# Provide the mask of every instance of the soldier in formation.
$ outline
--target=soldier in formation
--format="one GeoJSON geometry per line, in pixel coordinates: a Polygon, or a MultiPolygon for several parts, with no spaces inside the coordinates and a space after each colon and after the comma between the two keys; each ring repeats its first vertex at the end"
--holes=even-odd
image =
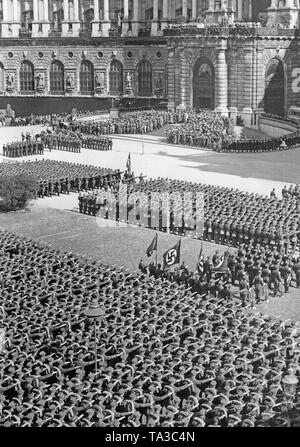
{"type": "Polygon", "coordinates": [[[105,168],[59,161],[49,160],[43,160],[39,161],[8,164],[0,164],[0,175],[15,175],[24,173],[37,179],[40,185],[38,196],[41,197],[56,195],[63,193],[67,194],[71,191],[88,191],[97,188],[107,188],[116,184],[119,184],[122,173],[118,170],[114,170],[109,168],[105,168]]]}
{"type": "MultiPolygon", "coordinates": [[[[251,194],[233,189],[183,181],[160,178],[156,179],[147,179],[141,182],[136,179],[128,183],[129,189],[128,194],[143,194],[149,197],[159,194],[166,195],[170,198],[170,214],[182,213],[185,197],[193,197],[194,205],[190,204],[190,214],[195,226],[199,222],[203,213],[203,232],[198,234],[198,238],[224,245],[238,247],[242,244],[251,244],[276,249],[280,254],[294,253],[297,249],[300,226],[298,204],[299,199],[293,196],[283,201],[275,197],[268,198],[258,194],[251,194]],[[204,203],[204,208],[202,211],[200,200],[196,208],[196,196],[203,197],[204,203]],[[176,200],[171,201],[176,193],[176,200]]],[[[184,234],[188,231],[182,222],[180,229],[174,226],[170,217],[170,231],[184,234]]],[[[141,212],[149,214],[148,204],[141,212]]]]}
{"type": "MultiPolygon", "coordinates": [[[[288,374],[299,376],[299,334],[295,323],[248,312],[241,307],[241,299],[226,279],[216,282],[213,277],[208,283],[203,277],[200,284],[196,277],[192,286],[187,287],[150,272],[139,273],[108,266],[84,257],[77,257],[72,253],[63,253],[44,244],[1,230],[0,235],[1,259],[1,292],[0,297],[1,327],[5,332],[4,350],[0,353],[0,425],[6,427],[52,427],[56,426],[133,427],[147,426],[156,427],[241,427],[282,426],[287,423],[284,416],[286,402],[281,380],[288,374]],[[97,374],[95,370],[95,352],[94,325],[85,314],[89,303],[95,305],[100,302],[106,317],[97,320],[97,374]]],[[[181,265],[180,276],[186,278],[186,266],[181,265]]]]}
{"type": "Polygon", "coordinates": [[[11,158],[17,158],[29,156],[34,155],[44,155],[44,144],[39,136],[38,138],[31,138],[23,139],[23,141],[15,142],[4,144],[2,150],[3,156],[11,158]]]}

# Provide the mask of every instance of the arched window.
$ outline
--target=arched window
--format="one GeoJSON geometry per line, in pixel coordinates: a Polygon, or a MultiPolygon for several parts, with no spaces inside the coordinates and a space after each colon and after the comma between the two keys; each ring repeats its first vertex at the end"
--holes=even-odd
{"type": "Polygon", "coordinates": [[[110,81],[110,94],[113,95],[118,95],[122,93],[123,93],[123,66],[121,62],[117,60],[114,60],[111,62],[110,69],[109,77],[110,81]]]}
{"type": "Polygon", "coordinates": [[[30,92],[34,91],[34,68],[32,63],[28,61],[24,61],[21,63],[20,72],[20,91],[23,92],[30,92]]]}
{"type": "Polygon", "coordinates": [[[50,72],[50,89],[51,93],[62,94],[64,91],[64,67],[62,63],[58,61],[54,61],[51,63],[50,72]]]}
{"type": "Polygon", "coordinates": [[[151,65],[148,61],[144,61],[139,64],[138,71],[138,86],[139,96],[152,96],[152,67],[151,65]]]}
{"type": "Polygon", "coordinates": [[[280,59],[274,58],[270,62],[266,70],[265,87],[265,96],[264,100],[265,104],[265,112],[281,116],[284,116],[285,112],[285,78],[284,67],[280,59]]]}
{"type": "Polygon", "coordinates": [[[212,62],[208,58],[204,57],[200,57],[197,61],[194,67],[193,72],[193,107],[196,109],[207,109],[214,110],[215,106],[215,71],[212,62]]]}
{"type": "Polygon", "coordinates": [[[80,91],[83,93],[90,93],[94,92],[94,69],[93,64],[89,61],[84,61],[81,63],[80,72],[80,91]]]}
{"type": "Polygon", "coordinates": [[[0,92],[6,91],[5,90],[5,73],[4,68],[2,64],[0,64],[0,92]]]}

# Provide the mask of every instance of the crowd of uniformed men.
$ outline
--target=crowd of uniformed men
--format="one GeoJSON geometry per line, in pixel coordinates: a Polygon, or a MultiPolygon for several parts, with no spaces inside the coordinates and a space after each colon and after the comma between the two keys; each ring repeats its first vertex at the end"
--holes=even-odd
{"type": "Polygon", "coordinates": [[[68,128],[63,130],[58,128],[56,130],[52,131],[49,130],[41,132],[41,136],[42,140],[47,148],[51,151],[52,149],[57,150],[69,151],[74,152],[81,152],[81,148],[85,148],[94,150],[105,151],[112,150],[113,144],[112,138],[106,136],[92,135],[85,135],[77,131],[73,131],[68,128]]]}
{"type": "Polygon", "coordinates": [[[34,137],[29,133],[19,142],[14,142],[3,145],[3,155],[10,158],[14,157],[22,157],[34,155],[44,155],[44,149],[48,149],[49,151],[58,150],[79,153],[81,152],[81,148],[85,148],[94,150],[105,151],[112,150],[113,144],[112,138],[93,135],[85,135],[66,130],[55,131],[43,131],[34,137]]]}
{"type": "Polygon", "coordinates": [[[196,112],[188,109],[183,111],[179,110],[173,111],[157,110],[141,111],[122,114],[119,118],[97,121],[88,121],[74,120],[72,116],[67,114],[57,115],[49,115],[44,124],[51,124],[55,130],[56,136],[53,141],[49,141],[50,146],[63,150],[79,151],[80,143],[84,147],[103,150],[109,150],[113,147],[111,139],[97,140],[95,136],[119,134],[145,134],[159,129],[168,124],[175,125],[168,129],[166,133],[168,144],[176,144],[189,145],[195,147],[206,147],[219,152],[264,152],[291,149],[300,144],[300,136],[299,132],[279,137],[261,139],[240,137],[235,135],[231,121],[217,113],[206,110],[196,112]],[[68,127],[64,133],[62,127],[68,127]],[[85,136],[90,134],[91,138],[85,136]]]}
{"type": "Polygon", "coordinates": [[[67,162],[51,160],[41,160],[39,161],[33,161],[19,162],[11,164],[4,163],[0,164],[0,175],[12,175],[27,174],[37,179],[40,185],[38,196],[41,197],[55,195],[60,195],[60,193],[68,193],[71,191],[87,191],[91,189],[112,187],[120,181],[122,174],[119,170],[115,170],[108,168],[104,168],[80,164],[76,164],[67,162]]]}
{"type": "Polygon", "coordinates": [[[39,134],[34,137],[27,131],[26,136],[22,133],[22,141],[18,141],[10,143],[4,144],[2,149],[3,155],[10,158],[23,157],[33,155],[40,155],[44,154],[44,144],[39,134]]]}
{"type": "MultiPolygon", "coordinates": [[[[145,180],[141,174],[137,182],[134,173],[125,173],[123,179],[128,185],[129,193],[179,193],[183,195],[188,192],[204,194],[204,239],[238,247],[238,253],[229,255],[227,272],[221,279],[212,272],[222,256],[218,251],[213,257],[203,259],[203,273],[191,273],[183,262],[174,272],[163,270],[160,265],[140,263],[141,273],[133,273],[81,257],[51,249],[48,245],[0,230],[1,271],[0,294],[0,328],[5,330],[4,348],[0,354],[0,426],[189,427],[230,427],[283,426],[288,422],[283,415],[288,410],[281,379],[290,372],[300,378],[300,346],[299,331],[295,323],[255,314],[248,309],[263,301],[268,301],[272,291],[274,296],[284,296],[293,281],[300,287],[300,258],[294,256],[299,228],[300,199],[298,193],[283,193],[284,200],[245,193],[237,190],[160,178],[145,180]],[[97,320],[97,338],[98,372],[95,371],[95,346],[93,322],[87,318],[85,312],[89,304],[98,302],[104,312],[104,317],[97,320]]],[[[91,213],[102,190],[118,192],[123,174],[119,171],[57,161],[40,161],[0,165],[0,175],[27,173],[40,180],[40,197],[72,190],[85,191],[80,196],[81,212],[91,213]]],[[[97,135],[91,123],[88,133],[79,128],[73,130],[97,135]]],[[[142,119],[135,127],[147,131],[142,119]]],[[[158,114],[159,123],[170,118],[158,114]]],[[[131,120],[122,123],[123,129],[132,124],[131,120]]],[[[104,126],[98,134],[107,133],[104,126]]],[[[296,411],[300,409],[299,393],[296,411]]]]}
{"type": "Polygon", "coordinates": [[[167,142],[170,144],[176,144],[189,145],[195,147],[206,147],[215,150],[221,150],[226,141],[235,138],[232,134],[231,128],[229,125],[229,120],[214,112],[204,110],[198,113],[192,112],[188,112],[184,114],[184,122],[178,126],[176,126],[167,131],[167,142]]]}
{"type": "MultiPolygon", "coordinates": [[[[170,215],[174,213],[181,213],[184,208],[184,197],[190,198],[189,194],[193,194],[193,201],[198,193],[204,197],[203,225],[203,239],[215,243],[237,247],[241,244],[259,244],[265,247],[269,246],[275,247],[281,252],[295,251],[300,230],[299,214],[300,210],[300,197],[295,195],[286,197],[285,200],[280,200],[275,197],[268,198],[258,194],[252,194],[234,189],[184,181],[160,178],[156,179],[142,179],[142,181],[129,182],[128,195],[138,194],[149,197],[148,202],[139,205],[139,213],[148,215],[148,227],[162,230],[163,228],[157,228],[157,218],[153,227],[151,223],[151,212],[154,212],[151,197],[155,198],[158,194],[162,197],[168,195],[170,215]],[[175,202],[171,199],[177,193],[175,202]]],[[[89,196],[89,205],[84,212],[95,215],[99,210],[99,206],[95,207],[97,196],[102,196],[102,190],[89,196]]],[[[172,227],[172,219],[170,216],[170,231],[186,235],[190,229],[186,226],[183,218],[181,228],[172,227]]],[[[195,220],[202,219],[202,214],[193,206],[193,210],[187,210],[195,220]]],[[[114,191],[118,195],[118,190],[114,191]]]]}
{"type": "Polygon", "coordinates": [[[280,137],[276,137],[260,139],[240,139],[232,141],[228,140],[223,142],[222,148],[216,150],[223,152],[270,152],[288,150],[294,148],[300,144],[300,134],[298,131],[291,134],[288,134],[280,137]]]}
{"type": "Polygon", "coordinates": [[[171,112],[173,111],[153,110],[148,111],[141,111],[133,113],[123,114],[119,118],[106,120],[95,122],[74,121],[70,124],[70,128],[74,131],[78,131],[84,134],[104,135],[111,134],[145,134],[161,128],[166,124],[171,123],[184,123],[188,118],[190,112],[183,113],[179,111],[171,112]]]}
{"type": "MultiPolygon", "coordinates": [[[[299,378],[299,333],[294,323],[256,314],[242,307],[243,299],[240,292],[234,293],[231,285],[225,280],[217,281],[203,277],[200,285],[195,282],[188,288],[159,276],[130,272],[52,249],[48,245],[0,230],[1,269],[0,326],[5,332],[4,348],[0,354],[0,426],[17,427],[89,426],[100,427],[227,427],[284,426],[287,422],[285,415],[287,408],[282,382],[284,376],[291,372],[299,378]],[[97,338],[98,372],[95,371],[94,323],[85,316],[85,309],[97,300],[105,314],[96,321],[97,338]]],[[[240,250],[236,260],[241,264],[245,262],[245,250],[240,250]]],[[[185,275],[185,265],[180,267],[181,275],[185,275]]],[[[297,410],[300,402],[298,394],[297,410]]]]}

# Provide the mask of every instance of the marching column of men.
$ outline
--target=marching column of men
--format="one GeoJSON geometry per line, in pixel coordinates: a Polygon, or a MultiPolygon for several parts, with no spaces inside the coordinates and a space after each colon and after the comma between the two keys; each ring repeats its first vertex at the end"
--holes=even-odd
{"type": "Polygon", "coordinates": [[[82,143],[82,147],[84,148],[101,151],[111,151],[113,147],[113,142],[112,138],[108,137],[90,136],[86,136],[82,135],[81,138],[82,143]]]}
{"type": "Polygon", "coordinates": [[[4,145],[3,146],[3,156],[11,158],[17,158],[34,155],[44,155],[44,145],[40,138],[31,138],[29,139],[25,139],[20,142],[14,142],[4,145]]]}
{"type": "Polygon", "coordinates": [[[96,135],[83,135],[82,133],[69,131],[70,130],[60,130],[56,129],[58,130],[52,132],[48,131],[46,132],[42,132],[41,136],[46,148],[50,150],[60,150],[80,153],[82,148],[103,151],[108,151],[112,150],[113,144],[113,140],[109,137],[103,137],[96,135]]]}
{"type": "Polygon", "coordinates": [[[80,135],[72,132],[42,132],[41,134],[33,138],[31,136],[19,142],[14,142],[3,145],[3,156],[14,158],[36,155],[43,155],[45,147],[48,151],[56,150],[80,153],[82,147],[89,149],[103,151],[111,151],[113,146],[113,142],[111,138],[91,135],[91,136],[80,135]]]}
{"type": "Polygon", "coordinates": [[[54,150],[58,150],[71,152],[80,153],[81,151],[82,144],[81,140],[78,135],[70,132],[62,132],[58,131],[53,133],[47,132],[48,133],[43,132],[41,135],[43,141],[45,145],[50,151],[54,149],[54,150]]]}

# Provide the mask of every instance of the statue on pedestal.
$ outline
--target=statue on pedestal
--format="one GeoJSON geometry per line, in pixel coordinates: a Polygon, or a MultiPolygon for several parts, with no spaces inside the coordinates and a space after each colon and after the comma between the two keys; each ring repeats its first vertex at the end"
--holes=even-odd
{"type": "Polygon", "coordinates": [[[14,73],[8,73],[7,80],[7,91],[12,91],[14,90],[15,78],[14,73]]]}
{"type": "Polygon", "coordinates": [[[158,79],[156,83],[155,90],[155,95],[158,96],[162,96],[163,94],[163,86],[162,79],[161,77],[159,78],[158,79]]]}
{"type": "Polygon", "coordinates": [[[104,89],[104,73],[96,73],[95,76],[95,91],[98,93],[103,93],[104,89]]]}
{"type": "Polygon", "coordinates": [[[128,71],[126,77],[125,90],[125,94],[131,96],[133,94],[132,89],[132,77],[130,73],[128,71]]]}
{"type": "Polygon", "coordinates": [[[5,114],[5,123],[6,125],[10,125],[12,120],[15,118],[15,111],[13,111],[10,104],[7,104],[5,114]]]}
{"type": "Polygon", "coordinates": [[[66,80],[66,89],[69,91],[74,89],[74,78],[73,74],[69,73],[68,75],[67,73],[66,80]]]}
{"type": "Polygon", "coordinates": [[[36,89],[39,93],[40,92],[44,91],[45,85],[45,77],[43,73],[39,73],[36,78],[36,89]]]}

